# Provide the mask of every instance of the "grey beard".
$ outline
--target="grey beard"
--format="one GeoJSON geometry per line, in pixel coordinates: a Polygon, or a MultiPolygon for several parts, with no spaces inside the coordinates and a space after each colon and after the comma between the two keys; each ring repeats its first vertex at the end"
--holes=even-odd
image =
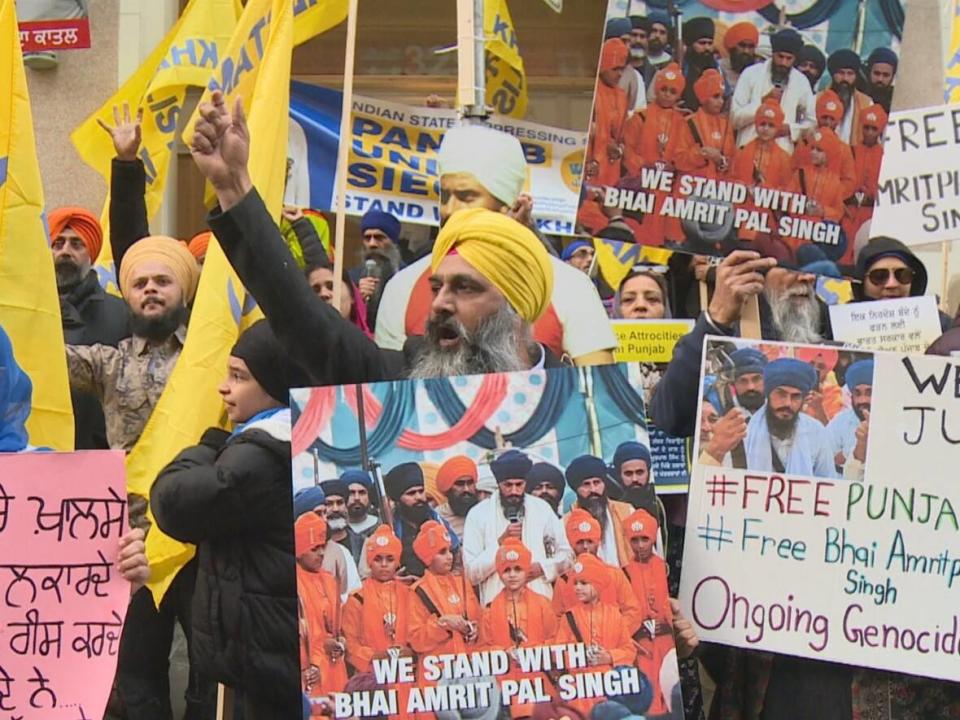
{"type": "Polygon", "coordinates": [[[811,294],[799,304],[793,300],[789,290],[778,296],[765,289],[764,294],[770,306],[774,326],[780,335],[781,341],[799,343],[819,343],[822,339],[820,332],[820,307],[815,295],[811,294]]]}
{"type": "Polygon", "coordinates": [[[528,369],[518,350],[522,342],[529,346],[533,342],[529,324],[522,323],[523,338],[517,338],[517,313],[505,303],[502,308],[481,323],[474,333],[470,333],[457,321],[450,318],[444,322],[456,324],[460,340],[455,350],[442,349],[430,331],[435,322],[428,319],[425,348],[410,369],[409,378],[414,379],[436,378],[495,372],[509,372],[528,369]]]}
{"type": "Polygon", "coordinates": [[[401,261],[401,256],[399,248],[394,243],[387,247],[380,249],[367,252],[366,250],[362,251],[361,258],[362,263],[369,259],[372,259],[383,265],[386,265],[387,275],[393,275],[398,271],[401,261]]]}
{"type": "Polygon", "coordinates": [[[347,519],[341,516],[331,518],[328,515],[327,519],[327,523],[330,530],[336,532],[345,529],[347,526],[347,519]]]}
{"type": "Polygon", "coordinates": [[[78,285],[84,279],[85,274],[80,267],[69,258],[64,258],[55,262],[55,271],[58,290],[65,293],[70,291],[78,285]]]}

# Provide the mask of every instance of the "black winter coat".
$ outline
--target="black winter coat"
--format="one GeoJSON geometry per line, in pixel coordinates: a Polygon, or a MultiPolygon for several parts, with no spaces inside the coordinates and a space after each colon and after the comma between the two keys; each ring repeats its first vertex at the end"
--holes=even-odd
{"type": "Polygon", "coordinates": [[[173,538],[197,545],[199,564],[193,606],[192,654],[200,672],[259,700],[259,704],[273,708],[278,718],[299,717],[301,707],[291,474],[290,445],[259,429],[249,429],[223,443],[226,433],[215,428],[207,431],[200,445],[184,450],[160,473],[151,491],[150,503],[159,527],[173,538]]]}

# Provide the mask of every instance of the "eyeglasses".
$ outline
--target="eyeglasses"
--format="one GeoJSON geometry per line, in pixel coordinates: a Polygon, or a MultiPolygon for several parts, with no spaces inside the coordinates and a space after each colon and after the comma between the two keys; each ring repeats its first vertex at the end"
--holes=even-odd
{"type": "Polygon", "coordinates": [[[894,277],[899,284],[904,285],[912,283],[915,275],[914,271],[910,268],[905,267],[892,270],[887,268],[881,268],[872,270],[867,273],[867,278],[873,285],[885,285],[888,281],[892,272],[894,277]]]}

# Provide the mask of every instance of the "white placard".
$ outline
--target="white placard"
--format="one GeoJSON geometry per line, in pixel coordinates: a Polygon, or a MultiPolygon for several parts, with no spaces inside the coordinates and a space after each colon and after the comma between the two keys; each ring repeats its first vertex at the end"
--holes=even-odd
{"type": "Polygon", "coordinates": [[[830,318],[834,339],[859,348],[921,354],[942,334],[937,305],[933,295],[830,306],[830,318]]]}

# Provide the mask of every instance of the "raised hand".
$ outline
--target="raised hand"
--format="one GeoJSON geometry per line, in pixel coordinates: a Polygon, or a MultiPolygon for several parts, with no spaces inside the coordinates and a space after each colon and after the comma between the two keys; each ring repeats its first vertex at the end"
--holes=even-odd
{"type": "Polygon", "coordinates": [[[111,136],[117,158],[122,161],[135,161],[141,143],[142,135],[141,126],[143,114],[143,108],[138,108],[135,120],[131,119],[129,104],[125,101],[122,107],[122,115],[119,107],[113,106],[114,124],[113,128],[98,117],[97,121],[101,128],[111,136]]]}
{"type": "Polygon", "coordinates": [[[227,108],[221,91],[213,91],[210,102],[201,103],[198,118],[190,146],[191,154],[201,173],[209,180],[217,195],[222,209],[227,210],[242,199],[252,187],[247,167],[249,156],[250,137],[241,98],[236,99],[232,115],[227,108]]]}

